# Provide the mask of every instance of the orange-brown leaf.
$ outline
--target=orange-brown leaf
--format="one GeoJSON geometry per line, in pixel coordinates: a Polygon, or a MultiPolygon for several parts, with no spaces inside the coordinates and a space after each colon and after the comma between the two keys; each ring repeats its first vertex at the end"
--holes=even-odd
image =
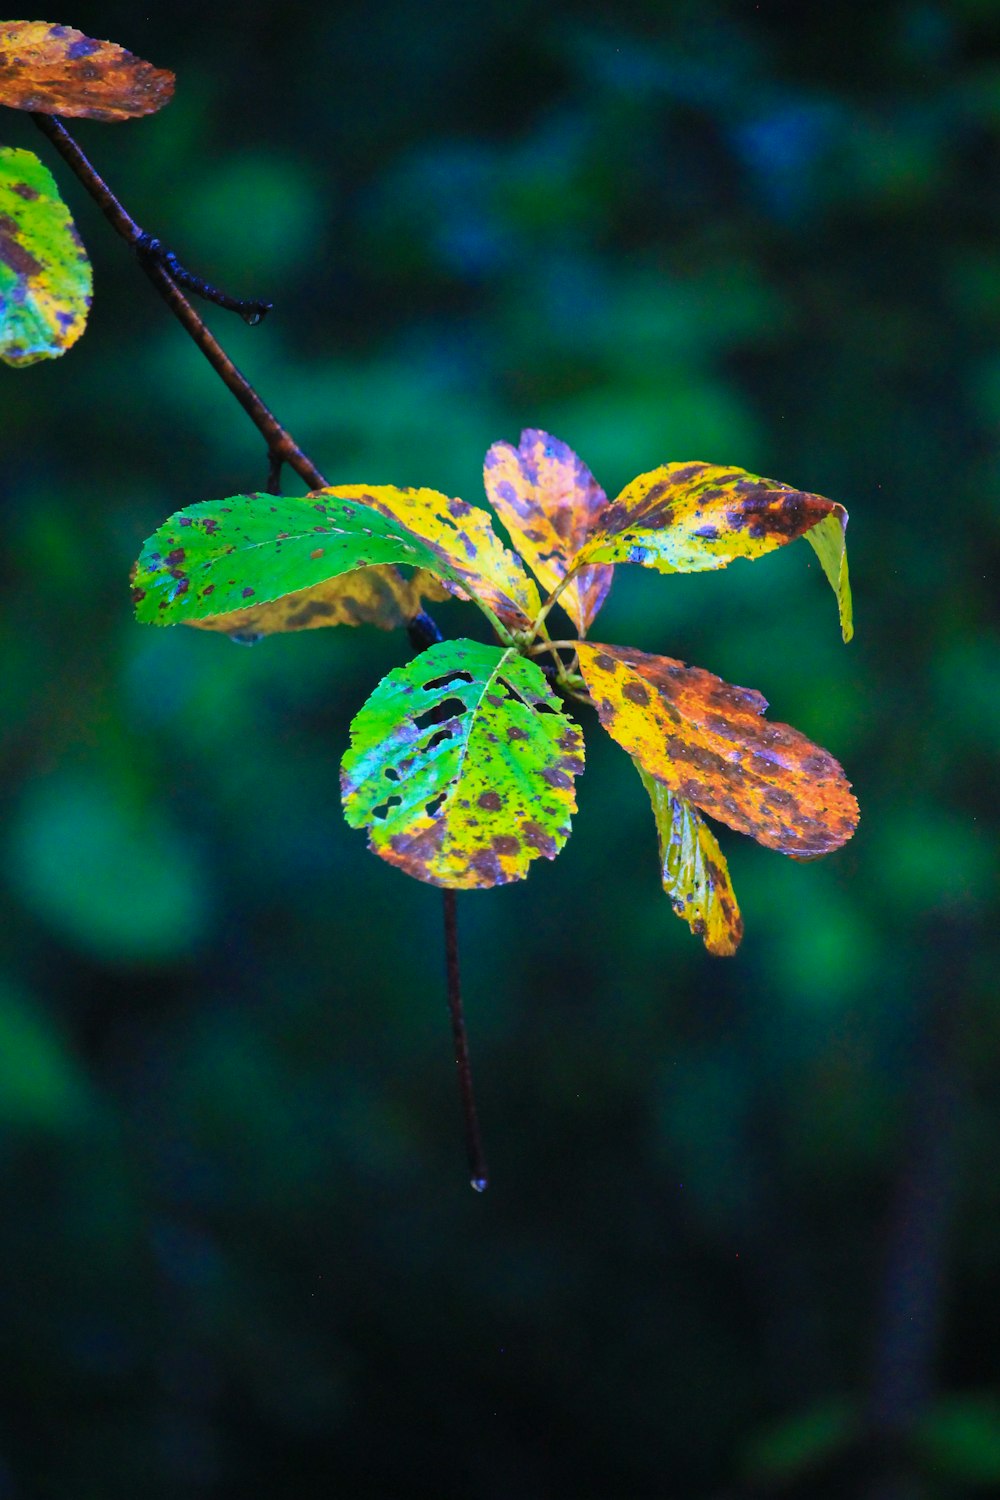
{"type": "Polygon", "coordinates": [[[672,659],[625,648],[580,643],[579,667],[605,728],[647,772],[670,789],[720,821],[766,845],[796,857],[811,858],[833,851],[851,837],[858,822],[858,807],[838,761],[789,725],[765,721],[766,700],[757,692],[732,685],[706,671],[672,659]]]}
{"type": "MultiPolygon", "coordinates": [[[[484,468],[484,482],[488,498],[546,593],[554,591],[609,504],[605,494],[581,459],[564,443],[541,430],[523,430],[518,449],[505,442],[494,443],[487,453],[484,468]]],[[[612,582],[613,568],[605,564],[585,567],[560,596],[560,602],[581,632],[585,633],[601,607],[612,582]]]]}
{"type": "Polygon", "coordinates": [[[0,21],[0,104],[29,111],[115,122],[156,112],[171,100],[175,81],[172,72],[160,70],[113,43],[92,39],[70,27],[35,21],[0,21]]]}

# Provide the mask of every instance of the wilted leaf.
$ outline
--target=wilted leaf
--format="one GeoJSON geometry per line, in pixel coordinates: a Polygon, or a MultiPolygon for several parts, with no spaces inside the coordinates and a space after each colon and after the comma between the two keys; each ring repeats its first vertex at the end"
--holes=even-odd
{"type": "Polygon", "coordinates": [[[424,564],[443,577],[450,591],[464,598],[466,590],[487,605],[502,622],[514,630],[524,630],[532,624],[541,606],[534,582],[527,576],[518,558],[503,546],[486,511],[431,489],[357,485],[332,487],[318,494],[333,494],[345,500],[360,502],[403,524],[433,553],[435,560],[424,564]]]}
{"type": "Polygon", "coordinates": [[[23,366],[63,354],[83,333],[91,300],[93,271],[69,213],[50,173],[31,151],[0,147],[0,359],[11,366],[23,366]]]}
{"type": "Polygon", "coordinates": [[[453,888],[485,888],[524,878],[533,858],[554,858],[570,833],[570,817],[576,808],[572,779],[583,770],[583,740],[577,726],[564,716],[537,665],[499,647],[461,640],[440,643],[384,678],[354,720],[341,777],[345,815],[351,827],[368,827],[371,850],[407,873],[431,884],[453,888]]]}
{"type": "Polygon", "coordinates": [[[839,542],[834,542],[833,525],[823,532],[821,542],[812,542],[837,595],[846,640],[850,631],[850,604],[843,536],[848,515],[842,506],[820,496],[802,492],[738,469],[697,462],[668,464],[634,479],[607,510],[602,522],[581,554],[589,561],[640,563],[666,573],[719,569],[740,557],[752,560],[809,533],[826,520],[839,526],[839,542]]]}
{"type": "Polygon", "coordinates": [[[649,773],[671,790],[720,821],[784,853],[803,858],[825,854],[842,845],[854,833],[859,810],[840,765],[831,756],[788,725],[762,719],[767,703],[760,693],[728,684],[710,673],[672,659],[623,648],[580,643],[579,666],[605,728],[649,773]]]}
{"type": "Polygon", "coordinates": [[[663,887],[670,899],[675,913],[687,922],[692,932],[702,937],[707,951],[718,956],[729,956],[735,953],[743,934],[743,924],[724,856],[713,833],[692,804],[669,790],[665,785],[647,773],[638,761],[633,760],[651,800],[658,836],[663,887]]]}
{"type": "Polygon", "coordinates": [[[175,514],[147,542],[135,569],[133,595],[138,620],[149,624],[202,623],[208,628],[255,634],[340,623],[376,623],[390,629],[419,610],[421,593],[430,592],[425,574],[407,582],[381,564],[407,564],[426,569],[487,599],[522,629],[529,623],[501,588],[508,560],[512,585],[519,581],[527,604],[537,592],[489,527],[485,512],[475,512],[487,525],[474,524],[464,547],[465,529],[446,530],[442,510],[465,505],[429,491],[347,487],[296,498],[257,494],[195,504],[175,514]],[[489,572],[480,575],[469,556],[480,558],[489,572]],[[338,582],[339,576],[361,569],[366,573],[338,582]],[[406,517],[397,519],[391,504],[406,517]]]}
{"type": "MultiPolygon", "coordinates": [[[[548,594],[557,587],[607,507],[607,498],[587,467],[568,446],[545,432],[529,429],[522,432],[518,450],[504,442],[494,443],[487,453],[483,472],[487,495],[521,553],[548,594]]],[[[601,565],[584,568],[560,595],[560,602],[581,632],[585,634],[607,596],[613,577],[613,568],[601,565]]]]}
{"type": "Polygon", "coordinates": [[[107,121],[119,121],[155,112],[170,101],[174,88],[174,75],[149,64],[111,42],[93,40],[73,28],[39,21],[0,21],[0,104],[24,110],[107,121]]]}

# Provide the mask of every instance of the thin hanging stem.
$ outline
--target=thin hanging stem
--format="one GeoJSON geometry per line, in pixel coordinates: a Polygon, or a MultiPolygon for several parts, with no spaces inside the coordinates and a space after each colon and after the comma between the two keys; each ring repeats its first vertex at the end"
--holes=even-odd
{"type": "Polygon", "coordinates": [[[472,1078],[470,1057],[462,1002],[459,960],[456,896],[454,890],[444,889],[443,902],[448,1003],[451,1020],[455,1059],[462,1106],[471,1185],[477,1192],[484,1192],[490,1182],[481,1136],[472,1078]]]}
{"type": "MultiPolygon", "coordinates": [[[[118,234],[135,249],[139,264],[178,321],[246,412],[266,442],[269,465],[267,487],[270,493],[278,493],[282,465],[287,464],[312,489],[327,488],[328,481],[285,429],[223,349],[179,287],[178,281],[225,307],[230,307],[250,321],[258,321],[270,304],[247,304],[226,297],[187,273],[172,256],[138,226],[63,125],[49,115],[33,114],[35,125],[50,140],[118,234]]],[[[463,1111],[472,1186],[481,1193],[488,1185],[488,1173],[478,1123],[461,995],[456,904],[454,892],[446,890],[443,895],[448,1000],[463,1111]]],[[[408,623],[409,640],[416,651],[443,639],[431,615],[423,610],[408,623]]],[[[500,639],[510,645],[510,637],[492,613],[486,610],[500,639]]]]}

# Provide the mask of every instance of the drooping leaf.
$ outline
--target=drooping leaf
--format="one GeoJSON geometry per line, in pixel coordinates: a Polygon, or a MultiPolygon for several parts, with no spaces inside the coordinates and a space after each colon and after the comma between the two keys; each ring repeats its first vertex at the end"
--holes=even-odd
{"type": "Polygon", "coordinates": [[[675,913],[687,922],[692,932],[702,937],[707,950],[715,956],[730,956],[735,953],[743,934],[743,923],[724,856],[713,833],[695,807],[649,774],[638,761],[633,760],[650,797],[657,829],[663,887],[670,899],[675,913]]]}
{"type": "Polygon", "coordinates": [[[852,599],[849,578],[845,534],[847,519],[846,512],[830,514],[820,521],[805,534],[805,539],[813,548],[837,598],[842,634],[845,643],[851,640],[854,634],[852,599]]]}
{"type": "Polygon", "coordinates": [[[386,631],[407,625],[422,608],[424,599],[439,599],[445,595],[438,581],[427,570],[419,569],[408,579],[392,566],[365,567],[259,605],[246,607],[204,619],[185,622],[194,627],[222,633],[250,642],[265,635],[340,625],[371,625],[386,631]]]}
{"type": "Polygon", "coordinates": [[[446,588],[461,598],[468,592],[484,602],[504,624],[514,630],[524,630],[532,624],[540,608],[538,592],[516,555],[503,546],[486,511],[431,489],[357,485],[332,487],[325,493],[365,504],[403,525],[432,552],[436,561],[424,564],[444,578],[446,588]]]}
{"type": "Polygon", "coordinates": [[[70,27],[38,21],[0,21],[0,104],[28,111],[108,121],[119,121],[156,112],[171,100],[175,81],[173,73],[156,68],[113,43],[92,39],[70,27]]]}
{"type": "Polygon", "coordinates": [[[466,533],[461,501],[449,501],[435,492],[348,487],[295,498],[256,494],[198,503],[175,514],[147,541],[134,572],[133,596],[139,621],[159,624],[196,623],[241,634],[305,628],[320,623],[378,623],[390,628],[415,614],[426,576],[407,583],[383,567],[373,576],[335,580],[360,568],[372,573],[378,564],[409,564],[427,570],[483,597],[519,629],[530,623],[502,584],[518,585],[529,608],[538,593],[488,526],[475,525],[466,533]],[[446,529],[442,512],[448,506],[457,506],[453,532],[446,529]],[[489,572],[480,573],[472,559],[482,560],[489,572]],[[282,600],[282,608],[260,608],[282,600]],[[392,501],[405,519],[391,512],[392,501]]]}
{"type": "Polygon", "coordinates": [[[50,173],[31,151],[0,147],[0,359],[15,368],[62,355],[81,335],[85,327],[92,293],[92,273],[90,263],[68,210],[50,173]]]}
{"type": "MultiPolygon", "coordinates": [[[[546,593],[554,591],[608,506],[606,495],[583,462],[566,444],[542,431],[528,429],[522,432],[518,449],[505,442],[494,443],[487,453],[484,468],[484,482],[488,498],[546,593]]],[[[560,602],[584,635],[607,597],[614,570],[602,564],[584,568],[560,595],[560,602]]]]}
{"type": "Polygon", "coordinates": [[[588,561],[640,563],[666,573],[719,569],[739,558],[754,559],[810,533],[826,520],[839,526],[839,542],[834,541],[832,524],[813,545],[837,594],[845,640],[851,624],[844,541],[847,514],[842,506],[816,494],[799,491],[740,469],[697,462],[668,464],[634,479],[611,504],[581,555],[588,561]]]}
{"type": "Polygon", "coordinates": [[[657,780],[716,819],[784,853],[801,858],[817,857],[841,846],[853,834],[860,813],[842,769],[833,757],[790,726],[765,720],[766,700],[757,692],[728,684],[709,672],[672,659],[625,648],[580,643],[579,667],[606,730],[657,780]]]}
{"type": "Polygon", "coordinates": [[[535,857],[554,858],[570,833],[570,816],[576,809],[573,778],[583,770],[583,739],[577,726],[565,716],[536,664],[500,647],[461,640],[440,643],[384,678],[355,718],[341,776],[345,815],[351,827],[367,827],[372,851],[420,881],[451,888],[484,888],[523,879],[535,857]]]}

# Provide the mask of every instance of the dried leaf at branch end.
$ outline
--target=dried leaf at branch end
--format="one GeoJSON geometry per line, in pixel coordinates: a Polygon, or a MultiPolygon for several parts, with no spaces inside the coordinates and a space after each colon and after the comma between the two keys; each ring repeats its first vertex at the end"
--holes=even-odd
{"type": "Polygon", "coordinates": [[[156,112],[171,100],[175,81],[172,72],[160,70],[113,43],[90,38],[70,27],[39,21],[0,21],[0,104],[34,112],[115,122],[156,112]]]}

